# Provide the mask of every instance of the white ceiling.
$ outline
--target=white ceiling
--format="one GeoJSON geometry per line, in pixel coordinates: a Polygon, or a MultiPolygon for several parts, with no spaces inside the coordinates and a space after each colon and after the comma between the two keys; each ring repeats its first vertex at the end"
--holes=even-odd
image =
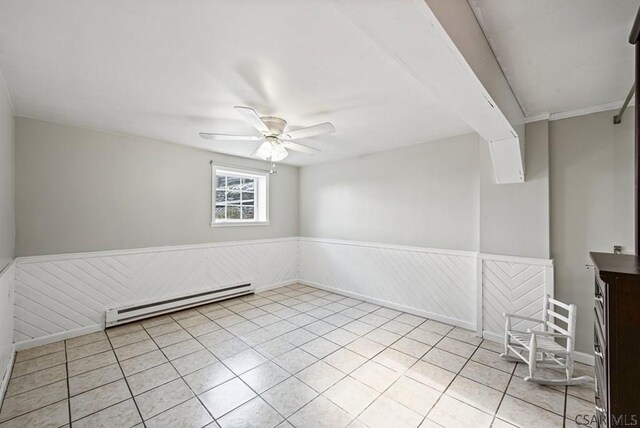
{"type": "MultiPolygon", "coordinates": [[[[312,157],[292,153],[286,163],[305,165],[439,139],[473,131],[426,87],[421,84],[355,25],[338,3],[332,1],[258,0],[183,1],[179,0],[147,1],[113,0],[0,0],[0,68],[7,82],[17,115],[163,140],[243,156],[250,154],[257,143],[204,141],[197,132],[250,134],[255,131],[241,120],[232,107],[237,104],[251,106],[261,114],[283,117],[292,129],[329,121],[336,125],[337,133],[298,141],[322,150],[321,154],[312,157]]],[[[391,9],[395,0],[388,0],[391,9]]]]}
{"type": "Polygon", "coordinates": [[[628,42],[628,36],[640,3],[635,0],[469,0],[474,11],[515,94],[527,116],[536,116],[550,113],[569,112],[617,102],[625,98],[634,80],[634,48],[628,42]]]}

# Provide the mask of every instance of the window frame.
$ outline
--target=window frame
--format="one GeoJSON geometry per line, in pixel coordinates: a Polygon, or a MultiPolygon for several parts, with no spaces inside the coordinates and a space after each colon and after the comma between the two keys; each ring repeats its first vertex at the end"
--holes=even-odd
{"type": "Polygon", "coordinates": [[[222,165],[217,165],[212,163],[211,188],[211,227],[246,226],[262,226],[269,225],[269,173],[248,168],[230,167],[222,165]],[[216,201],[217,179],[217,174],[243,178],[251,178],[255,180],[254,189],[254,213],[255,218],[250,220],[240,219],[224,219],[226,220],[216,219],[216,201]],[[258,220],[263,216],[264,220],[258,220]]]}

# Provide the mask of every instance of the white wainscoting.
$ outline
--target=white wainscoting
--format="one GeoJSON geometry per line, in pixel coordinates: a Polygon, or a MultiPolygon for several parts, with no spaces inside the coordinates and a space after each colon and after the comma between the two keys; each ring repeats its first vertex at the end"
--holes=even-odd
{"type": "Polygon", "coordinates": [[[104,314],[107,309],[178,296],[244,282],[252,282],[259,290],[298,282],[322,288],[473,330],[488,339],[501,340],[503,332],[503,311],[538,317],[544,293],[553,294],[553,263],[549,260],[479,254],[475,252],[301,237],[209,244],[19,258],[15,265],[15,342],[18,350],[99,330],[104,327],[104,314]]]}
{"type": "Polygon", "coordinates": [[[309,238],[299,238],[299,280],[303,283],[335,291],[441,321],[476,330],[476,263],[477,253],[426,248],[309,238]]]}
{"type": "Polygon", "coordinates": [[[275,239],[114,251],[19,258],[16,265],[15,280],[15,338],[18,350],[102,329],[106,309],[179,296],[250,281],[258,290],[295,282],[297,275],[297,238],[292,238],[275,239]]]}
{"type": "Polygon", "coordinates": [[[13,262],[0,271],[0,371],[0,401],[1,401],[7,388],[15,353],[15,349],[13,340],[14,328],[14,279],[15,263],[13,262]]]}
{"type": "MultiPolygon", "coordinates": [[[[502,313],[509,313],[536,318],[542,318],[543,296],[547,294],[553,297],[554,293],[553,270],[553,264],[552,260],[525,258],[480,254],[482,273],[482,328],[483,336],[491,340],[503,341],[505,321],[502,313]]],[[[514,324],[514,328],[523,329],[534,327],[534,323],[521,321],[514,324]]]]}

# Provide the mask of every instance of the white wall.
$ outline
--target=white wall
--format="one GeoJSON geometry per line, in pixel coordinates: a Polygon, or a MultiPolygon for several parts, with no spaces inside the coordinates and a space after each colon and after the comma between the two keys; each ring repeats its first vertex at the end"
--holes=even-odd
{"type": "Polygon", "coordinates": [[[15,234],[14,197],[14,119],[13,112],[9,96],[5,89],[5,84],[2,76],[0,73],[0,271],[14,258],[15,234]]]}
{"type": "Polygon", "coordinates": [[[622,124],[612,125],[613,111],[598,113],[550,122],[551,236],[551,254],[555,262],[557,297],[561,300],[576,303],[578,307],[577,349],[586,352],[592,351],[593,335],[593,270],[587,270],[585,265],[592,263],[587,254],[591,251],[612,252],[613,245],[622,245],[625,252],[634,253],[634,127],[634,110],[626,111],[622,124]]]}
{"type": "Polygon", "coordinates": [[[1,401],[8,383],[9,372],[13,357],[13,337],[14,321],[13,317],[14,287],[13,268],[10,264],[14,257],[15,239],[14,192],[14,121],[13,110],[9,96],[5,86],[4,78],[0,73],[0,399],[1,401]]]}
{"type": "Polygon", "coordinates": [[[515,184],[496,184],[489,151],[486,144],[480,144],[480,251],[484,253],[499,254],[548,259],[550,254],[549,233],[549,153],[548,121],[541,121],[525,125],[526,143],[525,147],[526,179],[525,183],[515,184]]]}
{"type": "Polygon", "coordinates": [[[297,236],[298,232],[298,167],[279,166],[279,174],[270,177],[270,224],[265,226],[221,227],[211,228],[211,159],[222,162],[265,168],[266,163],[222,155],[158,141],[108,133],[16,117],[16,182],[17,256],[24,256],[188,244],[297,236]]]}
{"type": "Polygon", "coordinates": [[[352,159],[300,168],[300,236],[329,238],[461,250],[478,250],[478,137],[476,133],[359,157],[352,159]]]}

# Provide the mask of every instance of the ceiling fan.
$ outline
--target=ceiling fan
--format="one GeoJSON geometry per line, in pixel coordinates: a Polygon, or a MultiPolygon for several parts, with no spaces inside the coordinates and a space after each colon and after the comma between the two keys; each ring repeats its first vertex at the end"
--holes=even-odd
{"type": "Polygon", "coordinates": [[[285,159],[289,154],[287,149],[311,155],[321,152],[320,150],[291,141],[334,132],[335,128],[332,124],[327,122],[288,132],[284,132],[287,122],[281,118],[268,116],[264,117],[259,116],[257,112],[249,107],[235,106],[236,111],[242,116],[245,121],[257,129],[263,135],[259,136],[247,136],[210,133],[200,133],[201,138],[212,140],[253,141],[263,141],[250,155],[261,159],[276,162],[285,159]]]}

